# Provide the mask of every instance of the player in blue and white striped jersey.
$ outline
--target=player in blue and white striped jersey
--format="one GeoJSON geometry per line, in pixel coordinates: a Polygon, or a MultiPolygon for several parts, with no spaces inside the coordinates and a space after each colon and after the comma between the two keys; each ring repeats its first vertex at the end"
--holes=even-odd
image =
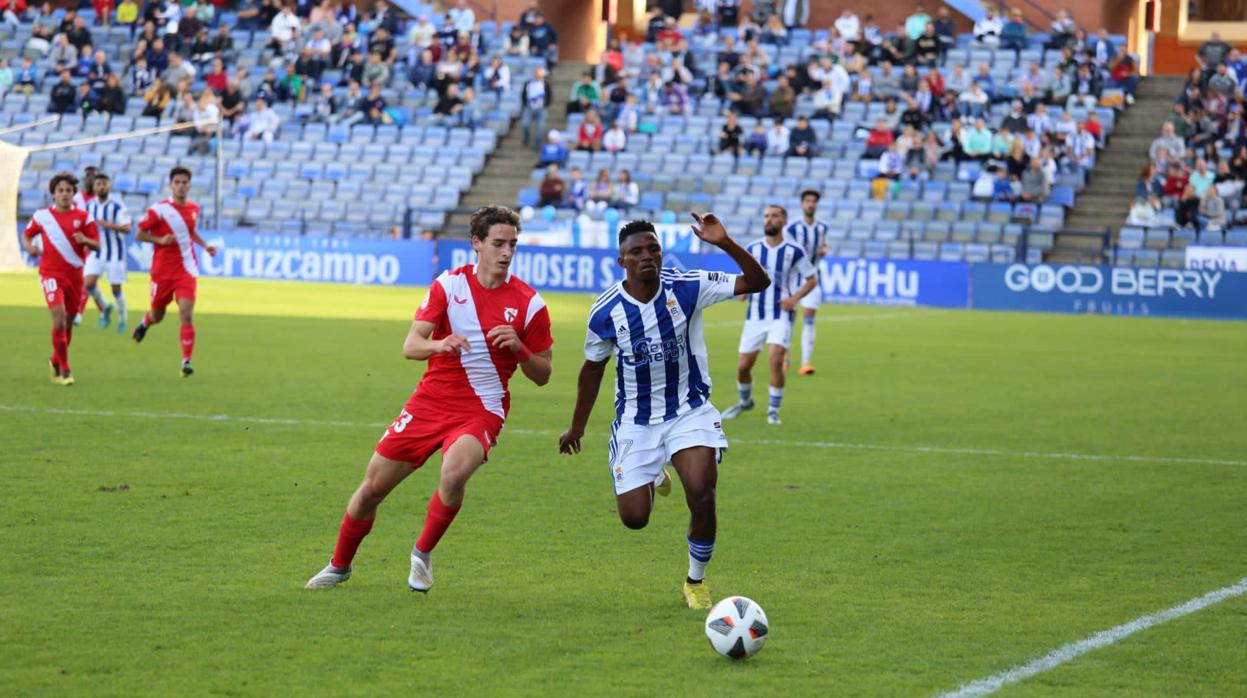
{"type": "Polygon", "coordinates": [[[787,218],[786,210],[777,205],[770,205],[764,212],[764,239],[748,246],[748,251],[767,271],[773,283],[767,290],[750,298],[739,348],[738,387],[739,402],[723,412],[724,419],[733,419],[742,412],[753,408],[751,371],[761,349],[767,345],[770,376],[767,421],[774,426],[781,423],[779,414],[785,385],[784,361],[790,341],[796,309],[801,300],[814,290],[818,282],[815,269],[805,251],[783,235],[787,218]]]}
{"type": "MultiPolygon", "coordinates": [[[[821,193],[815,190],[809,189],[801,192],[802,219],[790,223],[785,229],[785,236],[803,248],[818,274],[818,260],[825,256],[827,251],[826,237],[828,228],[827,223],[817,218],[817,211],[821,193]]],[[[821,277],[820,282],[811,293],[802,298],[801,303],[803,318],[803,327],[801,339],[802,355],[802,364],[799,370],[799,375],[810,375],[814,373],[813,358],[816,333],[816,312],[822,302],[821,277]]]]}
{"type": "Polygon", "coordinates": [[[131,218],[122,200],[111,198],[111,181],[105,173],[97,173],[94,178],[94,196],[85,203],[86,209],[95,219],[100,232],[100,250],[91,254],[86,261],[84,269],[85,290],[95,302],[101,313],[98,323],[99,328],[109,327],[114,309],[118,315],[118,333],[125,333],[127,325],[127,309],[122,287],[127,279],[125,237],[131,233],[131,218]],[[116,304],[107,303],[97,284],[99,278],[103,273],[107,275],[116,304]]]}
{"type": "Polygon", "coordinates": [[[626,527],[639,530],[648,524],[656,485],[670,487],[662,467],[670,461],[681,478],[691,516],[688,530],[689,570],[682,594],[691,608],[709,608],[711,599],[703,577],[713,551],[716,526],[714,497],[718,462],[727,446],[719,413],[710,402],[710,381],[702,311],[714,303],[765,290],[771,284],[763,267],[728,235],[715,215],[693,216],[697,223],[692,230],[701,240],[726,251],[743,273],[663,270],[661,244],[652,222],[632,221],[619,230],[620,263],[626,277],[601,295],[590,309],[585,347],[586,358],[579,375],[577,399],[569,429],[560,437],[560,453],[577,454],[611,354],[616,358],[615,416],[609,447],[609,461],[620,518],[626,527]]]}

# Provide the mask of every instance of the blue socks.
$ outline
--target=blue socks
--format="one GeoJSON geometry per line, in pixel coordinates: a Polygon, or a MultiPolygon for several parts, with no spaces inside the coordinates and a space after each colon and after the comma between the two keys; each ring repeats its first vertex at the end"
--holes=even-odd
{"type": "Polygon", "coordinates": [[[704,579],[706,567],[712,556],[715,543],[713,539],[709,541],[699,541],[689,537],[688,541],[689,551],[689,563],[688,580],[693,583],[700,582],[704,579]]]}

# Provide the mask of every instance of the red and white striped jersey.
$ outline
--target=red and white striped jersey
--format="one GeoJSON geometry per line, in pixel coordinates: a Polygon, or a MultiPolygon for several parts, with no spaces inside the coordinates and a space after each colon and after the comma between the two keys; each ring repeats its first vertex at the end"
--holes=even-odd
{"type": "Polygon", "coordinates": [[[458,354],[443,353],[430,357],[427,370],[417,389],[418,394],[446,401],[447,406],[454,407],[476,401],[487,411],[505,419],[509,406],[508,382],[518,366],[516,355],[509,350],[492,347],[486,338],[489,331],[502,324],[511,325],[529,350],[535,353],[546,351],[553,345],[549,315],[543,298],[526,283],[511,274],[498,288],[485,289],[478,281],[473,264],[442,273],[433,283],[427,296],[415,316],[415,320],[430,322],[435,326],[430,338],[437,340],[454,333],[466,338],[470,349],[458,354]]]}
{"type": "Polygon", "coordinates": [[[172,234],[176,241],[170,245],[154,245],[151,274],[153,278],[166,278],[184,273],[197,278],[199,271],[192,235],[200,215],[200,210],[197,204],[189,200],[181,207],[168,198],[150,207],[138,227],[149,232],[154,238],[172,234]]]}
{"type": "Polygon", "coordinates": [[[73,233],[80,233],[93,240],[99,241],[99,233],[94,220],[89,213],[81,209],[73,208],[66,212],[57,211],[54,207],[35,211],[23,233],[28,238],[42,235],[42,252],[39,259],[39,270],[44,276],[67,275],[81,275],[89,249],[86,245],[73,240],[73,233]]]}

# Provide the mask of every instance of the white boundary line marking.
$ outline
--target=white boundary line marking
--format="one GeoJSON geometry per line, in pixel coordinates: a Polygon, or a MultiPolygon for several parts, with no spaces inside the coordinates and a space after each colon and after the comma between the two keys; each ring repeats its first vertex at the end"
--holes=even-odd
{"type": "MultiPolygon", "coordinates": [[[[737,444],[769,446],[778,445],[817,449],[844,450],[867,450],[908,453],[957,455],[1107,462],[1142,462],[1205,465],[1247,466],[1246,460],[1160,456],[1095,454],[1055,452],[1013,451],[982,448],[919,446],[769,439],[732,439],[737,444]]],[[[133,411],[91,410],[70,408],[34,407],[0,404],[0,412],[81,416],[153,419],[166,419],[299,426],[318,426],[352,428],[384,429],[390,422],[367,423],[350,421],[217,415],[200,415],[185,413],[133,411]]],[[[533,430],[507,427],[504,433],[537,436],[557,436],[562,432],[547,430],[533,430]]]]}
{"type": "Polygon", "coordinates": [[[1214,591],[1163,611],[1147,615],[1060,647],[1046,655],[1028,663],[988,677],[964,684],[955,691],[940,694],[937,698],[969,698],[989,695],[1009,684],[1016,683],[1059,666],[1091,651],[1113,644],[1134,634],[1165,622],[1188,615],[1231,598],[1247,594],[1247,577],[1234,584],[1214,591]]]}

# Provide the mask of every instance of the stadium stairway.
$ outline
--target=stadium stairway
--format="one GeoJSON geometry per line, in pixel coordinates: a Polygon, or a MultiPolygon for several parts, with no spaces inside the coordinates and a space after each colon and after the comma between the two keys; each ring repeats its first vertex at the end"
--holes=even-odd
{"type": "MultiPolygon", "coordinates": [[[[1119,114],[1113,133],[1107,145],[1101,152],[1088,184],[1078,195],[1077,202],[1065,224],[1067,230],[1094,232],[1111,231],[1110,243],[1115,245],[1115,238],[1128,213],[1139,171],[1147,162],[1150,145],[1160,132],[1161,125],[1171,111],[1173,99],[1179,94],[1184,78],[1180,76],[1155,76],[1142,79],[1137,89],[1135,104],[1119,114]]],[[[1065,234],[1057,236],[1054,247],[1046,256],[1048,262],[1076,262],[1101,261],[1101,247],[1099,238],[1080,235],[1065,234]]]]}
{"type": "MultiPolygon", "coordinates": [[[[537,160],[536,151],[522,143],[522,134],[518,118],[487,160],[484,168],[462,200],[459,207],[451,211],[442,234],[448,237],[467,237],[471,214],[480,207],[488,205],[500,205],[513,206],[520,189],[529,184],[529,176],[537,160]]],[[[548,113],[547,129],[565,129],[567,120],[566,103],[574,84],[589,66],[585,63],[562,61],[553,66],[548,77],[553,95],[548,113]]]]}

